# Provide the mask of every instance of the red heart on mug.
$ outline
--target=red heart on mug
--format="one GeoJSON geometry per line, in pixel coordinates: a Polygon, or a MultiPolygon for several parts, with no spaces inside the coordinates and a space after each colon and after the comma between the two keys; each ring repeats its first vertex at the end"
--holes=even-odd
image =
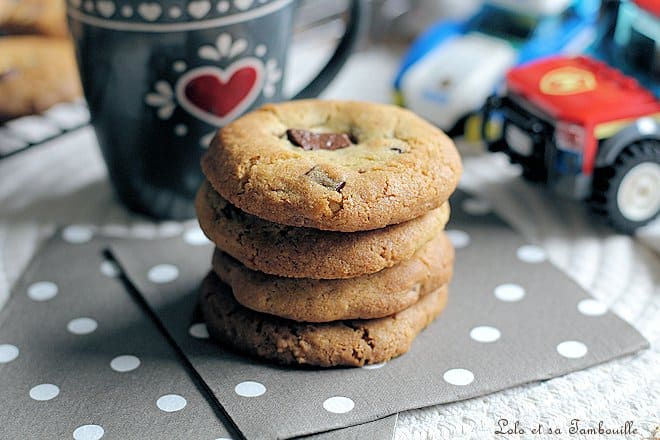
{"type": "Polygon", "coordinates": [[[188,72],[180,78],[177,84],[177,99],[184,109],[195,116],[211,124],[221,126],[238,116],[254,101],[260,92],[263,79],[263,64],[257,59],[245,58],[224,69],[213,67],[203,67],[194,69],[188,72]]]}

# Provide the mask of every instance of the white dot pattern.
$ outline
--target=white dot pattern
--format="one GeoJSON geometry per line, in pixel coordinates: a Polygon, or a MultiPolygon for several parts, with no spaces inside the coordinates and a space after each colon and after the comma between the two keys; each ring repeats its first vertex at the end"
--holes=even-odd
{"type": "Polygon", "coordinates": [[[584,299],[578,303],[577,308],[580,313],[587,316],[601,316],[607,312],[607,306],[601,302],[597,300],[593,299],[584,299]]]}
{"type": "Polygon", "coordinates": [[[189,329],[189,333],[192,337],[200,339],[207,339],[210,337],[207,326],[203,323],[196,323],[192,325],[191,325],[189,329]]]}
{"type": "Polygon", "coordinates": [[[459,249],[467,247],[470,243],[470,238],[469,234],[462,230],[450,229],[445,232],[450,241],[455,248],[459,249]]]}
{"type": "Polygon", "coordinates": [[[89,424],[80,426],[74,430],[73,435],[74,440],[100,440],[105,434],[104,430],[101,426],[93,424],[89,424]]]}
{"type": "Polygon", "coordinates": [[[494,342],[500,339],[501,335],[500,331],[496,328],[491,326],[478,326],[473,328],[470,332],[470,337],[475,341],[483,343],[489,343],[494,342]]]}
{"type": "Polygon", "coordinates": [[[140,365],[140,359],[133,355],[121,355],[116,357],[111,360],[110,365],[111,369],[117,372],[121,372],[122,373],[131,371],[137,369],[140,365]]]}
{"type": "Polygon", "coordinates": [[[94,319],[86,317],[80,317],[72,320],[68,322],[67,326],[67,330],[71,333],[78,335],[84,335],[89,334],[95,331],[99,324],[94,319]]]}
{"type": "Polygon", "coordinates": [[[168,394],[162,396],[157,400],[156,404],[159,409],[165,412],[174,412],[182,410],[187,404],[187,402],[185,398],[177,394],[168,394]]]}
{"type": "Polygon", "coordinates": [[[447,383],[458,386],[464,386],[468,385],[473,382],[474,378],[473,373],[469,370],[461,368],[447,370],[443,375],[443,378],[447,383]]]}
{"type": "Polygon", "coordinates": [[[0,344],[0,363],[6,363],[10,362],[14,360],[18,357],[19,353],[19,349],[15,346],[11,344],[0,344]]]}
{"type": "Polygon", "coordinates": [[[48,281],[41,281],[32,284],[28,287],[27,292],[29,298],[35,301],[46,301],[51,299],[55,297],[58,293],[58,287],[55,283],[48,281]]]}
{"type": "Polygon", "coordinates": [[[182,72],[186,70],[187,66],[186,62],[184,61],[178,60],[180,61],[176,61],[173,65],[173,69],[177,72],[182,72]]]}
{"type": "Polygon", "coordinates": [[[387,362],[383,362],[381,363],[366,365],[365,365],[361,368],[369,370],[375,369],[379,369],[385,366],[387,362]]]}
{"type": "Polygon", "coordinates": [[[255,54],[260,57],[265,55],[267,51],[267,49],[265,45],[258,45],[255,49],[255,54]]]}
{"type": "Polygon", "coordinates": [[[579,341],[572,340],[568,340],[560,343],[557,345],[556,350],[560,355],[566,358],[572,359],[576,359],[584,357],[587,354],[588,350],[587,346],[583,343],[579,341]]]}
{"type": "Polygon", "coordinates": [[[510,283],[505,283],[497,286],[494,290],[494,294],[496,298],[502,301],[509,302],[514,302],[519,301],[523,299],[526,293],[524,288],[516,284],[510,283]]]}
{"type": "Polygon", "coordinates": [[[94,232],[92,226],[82,225],[70,225],[65,228],[62,232],[62,238],[66,241],[70,243],[76,244],[80,244],[88,242],[93,238],[94,232]]]}
{"type": "Polygon", "coordinates": [[[210,242],[203,232],[203,231],[198,227],[187,230],[184,234],[184,241],[188,244],[192,246],[201,246],[209,244],[210,242]]]}
{"type": "Polygon", "coordinates": [[[104,260],[100,265],[100,272],[104,275],[111,278],[116,277],[119,275],[120,271],[118,267],[114,262],[108,260],[104,260]]]}
{"type": "Polygon", "coordinates": [[[516,255],[521,261],[532,264],[536,264],[546,261],[546,256],[545,251],[541,248],[537,246],[531,245],[524,245],[517,249],[516,255]]]}
{"type": "Polygon", "coordinates": [[[355,404],[353,400],[347,397],[339,396],[335,396],[327,399],[323,402],[323,408],[327,411],[331,413],[339,414],[343,414],[349,412],[354,408],[355,404]]]}
{"type": "Polygon", "coordinates": [[[183,229],[183,225],[181,223],[172,221],[167,221],[160,224],[158,228],[158,232],[161,237],[173,237],[178,235],[182,233],[183,229]]]}
{"type": "Polygon", "coordinates": [[[235,388],[235,393],[240,396],[245,397],[257,397],[263,395],[266,391],[266,387],[262,384],[258,382],[252,381],[246,381],[238,384],[235,388]]]}
{"type": "Polygon", "coordinates": [[[41,401],[47,401],[52,399],[56,397],[60,392],[59,388],[55,385],[51,384],[41,384],[35,386],[31,388],[29,392],[29,396],[34,400],[41,401]]]}
{"type": "Polygon", "coordinates": [[[176,135],[181,137],[186,135],[188,132],[188,128],[186,125],[182,124],[177,124],[179,125],[176,125],[174,130],[176,135]]]}
{"type": "Polygon", "coordinates": [[[151,282],[160,284],[167,283],[171,282],[178,278],[179,274],[179,269],[175,266],[171,264],[160,264],[151,268],[148,273],[148,278],[151,282]]]}

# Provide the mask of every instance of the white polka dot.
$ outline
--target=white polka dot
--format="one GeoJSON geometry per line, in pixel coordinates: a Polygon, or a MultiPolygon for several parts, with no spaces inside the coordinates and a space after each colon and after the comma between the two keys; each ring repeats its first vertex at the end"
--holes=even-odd
{"type": "Polygon", "coordinates": [[[97,322],[93,319],[86,317],[80,317],[72,320],[68,322],[67,326],[67,330],[72,333],[78,335],[84,335],[89,334],[95,331],[98,326],[97,322]]]}
{"type": "Polygon", "coordinates": [[[502,301],[509,302],[514,302],[519,301],[524,298],[525,294],[525,289],[516,284],[508,283],[506,284],[498,285],[494,290],[494,294],[496,298],[502,301]]]}
{"type": "Polygon", "coordinates": [[[94,232],[91,226],[83,225],[70,225],[63,230],[62,235],[64,240],[70,243],[79,244],[88,242],[92,239],[94,232]]]}
{"type": "Polygon", "coordinates": [[[531,245],[524,245],[517,249],[516,255],[520,260],[524,262],[533,264],[538,263],[545,261],[546,257],[545,251],[541,248],[537,246],[531,245]]]}
{"type": "Polygon", "coordinates": [[[106,235],[118,237],[125,237],[130,234],[129,229],[126,225],[116,224],[109,224],[102,227],[102,233],[106,235]]]}
{"type": "Polygon", "coordinates": [[[139,367],[141,362],[138,357],[131,355],[121,355],[112,359],[110,363],[110,367],[115,371],[123,373],[124,372],[128,372],[134,370],[139,367]]]}
{"type": "Polygon", "coordinates": [[[355,405],[353,401],[349,398],[341,396],[337,396],[326,399],[323,403],[323,408],[327,411],[332,413],[341,414],[349,412],[353,409],[355,405]]]}
{"type": "Polygon", "coordinates": [[[460,230],[450,229],[445,232],[454,247],[458,249],[467,247],[470,243],[470,236],[464,231],[460,230]]]}
{"type": "Polygon", "coordinates": [[[262,44],[259,44],[255,49],[255,54],[260,57],[264,56],[266,54],[267,50],[266,46],[262,44]]]}
{"type": "Polygon", "coordinates": [[[469,384],[473,382],[474,376],[472,372],[466,369],[459,368],[447,370],[443,375],[443,379],[448,383],[454,385],[460,386],[464,386],[469,384]]]}
{"type": "Polygon", "coordinates": [[[217,5],[217,10],[222,13],[227,11],[229,9],[229,5],[230,6],[228,1],[220,1],[217,5]]]}
{"type": "Polygon", "coordinates": [[[169,11],[169,16],[172,18],[178,18],[182,15],[182,11],[180,7],[174,6],[169,11]]]}
{"type": "Polygon", "coordinates": [[[580,358],[586,355],[588,350],[586,345],[584,343],[577,341],[570,340],[568,341],[564,341],[557,345],[556,349],[559,354],[567,358],[574,359],[580,358]]]}
{"type": "Polygon", "coordinates": [[[120,274],[120,272],[119,268],[113,261],[105,260],[100,265],[100,272],[104,275],[111,278],[116,277],[120,274]]]}
{"type": "Polygon", "coordinates": [[[58,288],[56,284],[52,282],[48,281],[42,281],[31,284],[28,288],[27,293],[29,298],[35,301],[46,301],[51,299],[56,296],[58,292],[58,288]]]}
{"type": "Polygon", "coordinates": [[[129,17],[133,15],[133,9],[132,7],[127,5],[127,6],[122,7],[121,12],[122,16],[127,17],[129,17]]]}
{"type": "Polygon", "coordinates": [[[482,199],[472,198],[468,198],[463,201],[461,205],[462,209],[467,213],[473,215],[484,215],[490,213],[492,210],[491,204],[487,201],[482,199]]]}
{"type": "Polygon", "coordinates": [[[167,283],[172,281],[179,277],[179,271],[177,267],[171,264],[160,264],[151,268],[148,273],[148,278],[151,282],[156,283],[167,283]]]}
{"type": "Polygon", "coordinates": [[[173,63],[173,69],[177,72],[182,72],[186,70],[187,66],[186,62],[181,60],[180,60],[173,63]]]}
{"type": "Polygon", "coordinates": [[[478,326],[473,328],[470,332],[470,337],[474,340],[478,342],[486,343],[490,343],[496,341],[500,338],[501,334],[497,328],[489,326],[478,326]]]}
{"type": "Polygon", "coordinates": [[[246,397],[257,397],[263,395],[266,391],[266,387],[262,384],[258,382],[250,381],[247,381],[239,383],[234,390],[239,396],[246,397]]]}
{"type": "Polygon", "coordinates": [[[203,323],[196,323],[192,325],[191,325],[189,329],[189,334],[193,337],[200,339],[208,339],[209,337],[209,333],[207,328],[205,324],[203,323]]]}
{"type": "Polygon", "coordinates": [[[104,435],[104,429],[98,425],[91,424],[80,426],[74,430],[73,435],[74,440],[100,440],[104,435]]]}
{"type": "Polygon", "coordinates": [[[188,132],[188,127],[184,124],[179,124],[175,126],[174,130],[176,135],[180,137],[185,136],[188,132]]]}
{"type": "Polygon", "coordinates": [[[160,237],[173,237],[181,234],[183,230],[183,226],[180,222],[168,221],[160,224],[158,230],[160,237]]]}
{"type": "Polygon", "coordinates": [[[361,368],[369,370],[374,369],[379,369],[385,366],[386,362],[381,362],[381,363],[366,365],[365,365],[361,368]]]}
{"type": "Polygon", "coordinates": [[[190,229],[184,233],[184,241],[188,244],[194,246],[200,246],[205,245],[210,243],[210,242],[203,232],[199,227],[190,229]]]}
{"type": "Polygon", "coordinates": [[[166,412],[175,412],[180,410],[184,408],[187,404],[186,399],[179,395],[175,394],[167,394],[169,395],[164,395],[159,398],[156,403],[158,408],[166,412]]]}
{"type": "Polygon", "coordinates": [[[19,349],[15,346],[11,344],[0,344],[0,363],[6,363],[10,362],[14,360],[18,357],[19,353],[19,349]]]}
{"type": "Polygon", "coordinates": [[[29,392],[29,396],[33,399],[39,401],[46,401],[50,400],[54,398],[59,394],[60,390],[56,385],[50,384],[42,384],[32,387],[29,392]]]}
{"type": "Polygon", "coordinates": [[[584,299],[578,303],[577,307],[579,312],[585,315],[590,316],[599,316],[605,314],[607,311],[607,306],[601,302],[597,300],[593,299],[584,299]]]}
{"type": "Polygon", "coordinates": [[[147,239],[152,239],[156,238],[157,234],[155,225],[150,223],[140,222],[141,223],[136,223],[132,226],[130,230],[132,235],[136,238],[147,239]]]}

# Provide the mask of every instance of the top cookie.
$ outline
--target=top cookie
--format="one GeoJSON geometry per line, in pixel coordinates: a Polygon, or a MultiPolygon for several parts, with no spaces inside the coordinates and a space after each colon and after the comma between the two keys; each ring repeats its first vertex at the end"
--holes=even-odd
{"type": "Polygon", "coordinates": [[[221,130],[202,161],[203,172],[217,192],[238,208],[263,219],[286,225],[347,232],[375,229],[413,219],[443,204],[455,189],[461,172],[460,158],[453,143],[443,132],[407,110],[393,106],[360,102],[303,100],[265,106],[238,119],[221,130]]]}

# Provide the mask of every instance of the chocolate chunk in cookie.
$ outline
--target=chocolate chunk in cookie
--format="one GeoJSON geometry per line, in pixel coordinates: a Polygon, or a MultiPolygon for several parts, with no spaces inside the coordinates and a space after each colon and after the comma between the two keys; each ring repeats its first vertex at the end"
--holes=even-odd
{"type": "Polygon", "coordinates": [[[323,149],[324,150],[336,150],[348,147],[353,144],[353,143],[349,135],[345,133],[315,133],[310,131],[298,129],[290,129],[286,131],[289,142],[307,151],[323,149]]]}

